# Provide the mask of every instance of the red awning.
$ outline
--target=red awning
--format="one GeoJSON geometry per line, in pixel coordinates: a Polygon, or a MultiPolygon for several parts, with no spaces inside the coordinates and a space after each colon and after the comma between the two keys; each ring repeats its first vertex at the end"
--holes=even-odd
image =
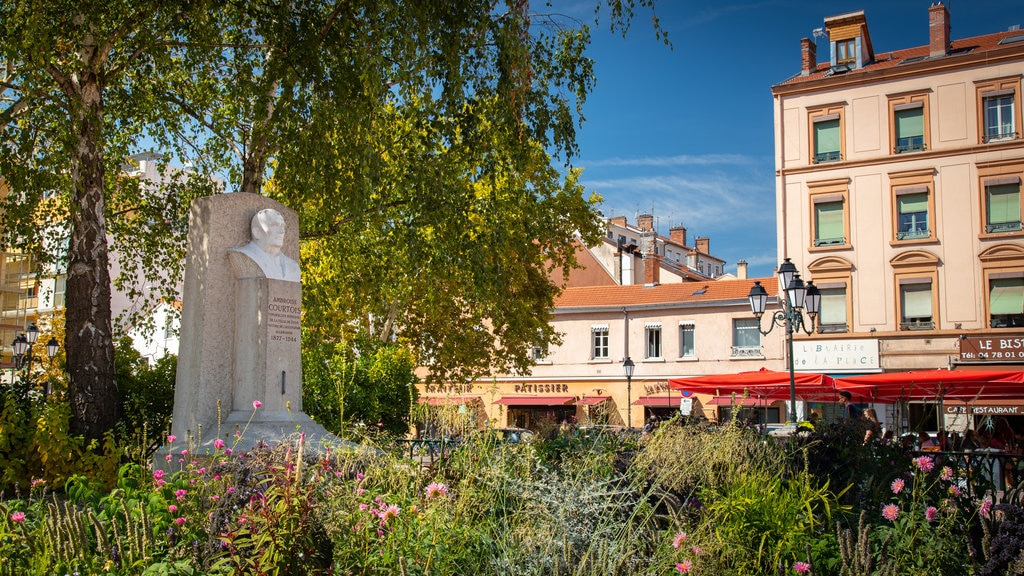
{"type": "Polygon", "coordinates": [[[851,392],[855,400],[887,402],[910,399],[925,399],[966,400],[1004,398],[1024,398],[1024,371],[1016,370],[922,370],[918,371],[895,372],[835,378],[836,388],[851,392]]]}
{"type": "Polygon", "coordinates": [[[760,399],[738,396],[726,395],[728,396],[715,396],[707,403],[708,405],[723,406],[729,406],[736,405],[745,407],[758,406],[770,406],[775,401],[766,399],[760,399]]]}
{"type": "Polygon", "coordinates": [[[504,396],[493,403],[513,406],[559,406],[569,404],[575,400],[575,396],[504,396]]]}
{"type": "Polygon", "coordinates": [[[463,396],[424,396],[419,398],[419,402],[422,403],[432,405],[458,405],[467,404],[480,401],[480,395],[465,395],[463,396]]]}
{"type": "Polygon", "coordinates": [[[678,407],[680,403],[681,395],[672,397],[666,396],[642,396],[632,403],[633,405],[637,405],[657,407],[678,407]]]}
{"type": "MultiPolygon", "coordinates": [[[[782,400],[790,398],[790,375],[788,371],[774,371],[763,368],[757,371],[669,379],[670,388],[685,392],[711,394],[716,396],[734,394],[764,399],[782,400]]],[[[796,396],[802,400],[835,401],[837,392],[833,377],[818,373],[796,372],[794,376],[796,396]]]]}
{"type": "Polygon", "coordinates": [[[593,405],[598,404],[610,399],[610,396],[585,396],[575,404],[580,405],[593,405]]]}

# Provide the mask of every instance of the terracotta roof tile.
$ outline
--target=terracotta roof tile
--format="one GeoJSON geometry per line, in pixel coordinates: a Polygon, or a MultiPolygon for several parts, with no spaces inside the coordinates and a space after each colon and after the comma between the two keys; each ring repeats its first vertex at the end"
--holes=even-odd
{"type": "MultiPolygon", "coordinates": [[[[875,54],[875,60],[861,68],[838,75],[834,77],[848,77],[869,72],[897,67],[903,62],[912,58],[921,58],[925,61],[946,58],[953,58],[966,54],[975,54],[1001,48],[999,42],[1008,37],[1024,35],[1024,30],[1009,30],[1000,32],[958,40],[952,40],[949,54],[935,58],[928,57],[931,48],[927,45],[875,54]]],[[[777,84],[777,86],[791,85],[824,78],[828,75],[831,64],[827,61],[818,65],[815,72],[805,76],[797,75],[777,84]]]]}
{"type": "Polygon", "coordinates": [[[614,307],[630,305],[673,303],[694,303],[746,299],[754,282],[759,280],[770,296],[776,293],[777,279],[773,277],[738,280],[728,280],[664,284],[648,287],[643,285],[575,287],[565,289],[555,302],[556,309],[583,307],[614,307]]]}

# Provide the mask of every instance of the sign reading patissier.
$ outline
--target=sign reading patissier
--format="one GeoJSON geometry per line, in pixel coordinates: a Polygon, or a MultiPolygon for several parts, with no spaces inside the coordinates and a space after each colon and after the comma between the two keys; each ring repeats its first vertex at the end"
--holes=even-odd
{"type": "Polygon", "coordinates": [[[1024,361],[1024,334],[1014,334],[1000,335],[995,337],[987,336],[968,336],[960,340],[960,360],[981,361],[1024,361]]]}
{"type": "Polygon", "coordinates": [[[850,340],[797,340],[793,342],[794,350],[794,369],[799,371],[835,373],[848,372],[871,372],[880,370],[878,339],[852,339],[850,340]]]}

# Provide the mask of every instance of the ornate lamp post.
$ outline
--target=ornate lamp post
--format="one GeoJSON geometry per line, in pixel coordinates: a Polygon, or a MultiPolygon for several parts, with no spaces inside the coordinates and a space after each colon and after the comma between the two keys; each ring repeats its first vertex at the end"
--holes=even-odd
{"type": "MultiPolygon", "coordinates": [[[[25,333],[17,335],[12,343],[14,355],[13,362],[17,369],[25,368],[27,377],[31,377],[31,366],[33,358],[33,346],[38,340],[40,332],[37,326],[33,323],[27,327],[25,333]]],[[[47,355],[51,361],[58,352],[60,347],[59,343],[56,339],[51,337],[46,346],[46,351],[47,355]]]]}
{"type": "Polygon", "coordinates": [[[631,380],[636,366],[628,355],[623,362],[623,367],[627,382],[627,428],[632,428],[631,411],[631,380]]]}
{"type": "Polygon", "coordinates": [[[786,331],[789,365],[790,389],[790,416],[795,423],[796,413],[796,400],[795,371],[793,351],[793,336],[795,331],[802,331],[810,336],[814,331],[816,318],[820,310],[821,296],[820,291],[810,281],[805,284],[800,278],[798,270],[789,258],[785,258],[778,270],[779,290],[785,292],[786,297],[779,299],[783,310],[772,313],[768,330],[761,329],[761,319],[765,311],[768,295],[759,281],[755,282],[748,295],[752,312],[757,319],[759,332],[763,335],[768,335],[775,326],[785,327],[786,331]],[[809,321],[805,321],[804,312],[809,316],[809,321]]]}

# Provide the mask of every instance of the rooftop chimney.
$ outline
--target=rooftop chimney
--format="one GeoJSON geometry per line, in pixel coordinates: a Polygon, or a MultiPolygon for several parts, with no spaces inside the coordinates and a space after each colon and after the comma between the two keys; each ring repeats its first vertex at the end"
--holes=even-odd
{"type": "Polygon", "coordinates": [[[653,230],[653,215],[649,214],[641,214],[637,216],[638,223],[638,227],[642,230],[649,231],[653,230]]]}
{"type": "Polygon", "coordinates": [[[737,279],[748,279],[748,264],[745,260],[741,260],[737,262],[737,279]]]}
{"type": "Polygon", "coordinates": [[[625,227],[627,223],[627,220],[625,216],[616,216],[610,218],[609,221],[611,224],[620,226],[621,227],[625,227]]]}
{"type": "Polygon", "coordinates": [[[801,41],[801,50],[802,60],[801,75],[806,76],[813,73],[817,69],[816,50],[816,44],[811,40],[807,38],[803,38],[801,41]]]}
{"type": "Polygon", "coordinates": [[[710,254],[709,249],[709,237],[698,237],[695,242],[696,242],[695,247],[696,251],[703,254],[708,255],[710,254]]]}
{"type": "Polygon", "coordinates": [[[644,286],[649,287],[660,285],[660,271],[661,257],[657,253],[646,254],[643,260],[644,268],[644,286]]]}
{"type": "Polygon", "coordinates": [[[686,246],[686,238],[687,232],[686,228],[681,226],[670,228],[669,235],[671,241],[677,243],[682,246],[686,246]]]}
{"type": "Polygon", "coordinates": [[[950,34],[949,13],[946,7],[941,3],[932,4],[929,9],[929,35],[930,39],[929,46],[930,50],[929,57],[943,56],[947,54],[950,46],[950,34]]]}

